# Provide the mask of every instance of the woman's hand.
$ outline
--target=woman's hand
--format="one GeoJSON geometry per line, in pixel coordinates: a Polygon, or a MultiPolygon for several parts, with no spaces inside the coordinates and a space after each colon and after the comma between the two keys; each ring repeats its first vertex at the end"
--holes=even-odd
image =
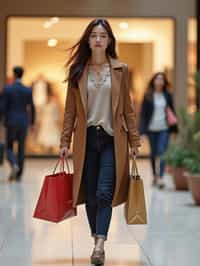
{"type": "Polygon", "coordinates": [[[137,147],[131,147],[130,150],[130,156],[133,158],[138,156],[139,152],[139,148],[137,147]]]}
{"type": "Polygon", "coordinates": [[[140,137],[141,146],[142,145],[145,143],[146,137],[143,133],[140,137]]]}
{"type": "Polygon", "coordinates": [[[63,158],[67,158],[69,155],[69,149],[66,147],[64,147],[60,149],[60,157],[63,158]]]}

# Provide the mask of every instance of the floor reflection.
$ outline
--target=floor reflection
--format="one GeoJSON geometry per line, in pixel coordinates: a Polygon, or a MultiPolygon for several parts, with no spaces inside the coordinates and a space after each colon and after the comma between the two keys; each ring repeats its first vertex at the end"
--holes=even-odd
{"type": "MultiPolygon", "coordinates": [[[[67,265],[86,266],[90,265],[90,258],[93,248],[93,241],[90,237],[84,206],[78,207],[78,216],[70,220],[55,224],[32,218],[33,212],[43,181],[45,175],[51,173],[55,164],[55,160],[28,160],[26,166],[24,177],[22,183],[15,183],[9,184],[2,175],[0,179],[0,265],[13,266],[38,266],[47,265],[52,266],[67,265]]],[[[200,215],[199,208],[194,207],[192,198],[189,192],[175,192],[170,177],[166,176],[167,189],[163,192],[151,187],[151,181],[150,166],[148,161],[139,161],[139,168],[144,181],[148,213],[148,225],[127,226],[124,219],[124,212],[123,205],[113,210],[113,217],[110,230],[109,239],[106,243],[106,266],[189,266],[199,266],[200,256],[200,238],[199,225],[200,215]]],[[[2,173],[8,175],[8,168],[6,167],[2,173]]]]}

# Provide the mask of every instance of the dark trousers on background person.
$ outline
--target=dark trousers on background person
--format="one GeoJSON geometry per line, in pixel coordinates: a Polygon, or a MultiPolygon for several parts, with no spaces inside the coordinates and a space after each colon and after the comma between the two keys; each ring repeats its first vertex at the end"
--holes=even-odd
{"type": "Polygon", "coordinates": [[[168,145],[169,138],[169,134],[168,130],[163,130],[159,131],[155,131],[157,132],[151,131],[148,132],[148,136],[151,152],[150,156],[151,160],[152,169],[154,177],[155,176],[159,176],[162,178],[164,174],[165,166],[165,162],[160,157],[166,150],[168,145]],[[156,169],[156,159],[159,157],[159,170],[156,169]]]}
{"type": "Polygon", "coordinates": [[[25,147],[25,143],[27,132],[27,128],[25,127],[12,126],[8,126],[7,129],[6,135],[7,157],[9,162],[12,168],[15,164],[16,165],[19,167],[19,170],[17,174],[17,178],[19,181],[23,172],[25,147]],[[14,153],[14,149],[13,151],[14,145],[16,142],[18,147],[17,156],[14,153]]]}
{"type": "Polygon", "coordinates": [[[98,126],[90,126],[87,130],[87,136],[86,153],[84,165],[83,176],[83,182],[86,198],[86,210],[89,223],[92,235],[95,235],[104,238],[106,241],[108,232],[112,214],[112,202],[115,186],[115,166],[114,143],[114,137],[106,133],[102,127],[98,126]]]}

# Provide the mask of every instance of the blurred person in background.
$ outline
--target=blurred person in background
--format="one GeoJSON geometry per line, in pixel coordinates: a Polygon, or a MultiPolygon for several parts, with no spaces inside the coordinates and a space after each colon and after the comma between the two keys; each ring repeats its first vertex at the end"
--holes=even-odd
{"type": "Polygon", "coordinates": [[[153,175],[153,181],[152,185],[157,185],[160,189],[164,188],[165,184],[163,179],[165,168],[165,163],[161,156],[166,150],[168,146],[169,138],[169,133],[177,133],[178,129],[176,124],[172,126],[169,125],[167,119],[167,107],[175,114],[175,112],[172,95],[169,91],[169,83],[166,76],[164,72],[158,72],[153,76],[148,85],[147,90],[144,96],[141,109],[140,124],[140,135],[147,135],[149,141],[150,147],[150,156],[153,175]]]}
{"type": "Polygon", "coordinates": [[[35,119],[35,109],[32,96],[32,92],[31,88],[27,87],[22,84],[22,79],[24,70],[21,66],[17,66],[13,68],[14,81],[13,84],[6,85],[3,90],[4,112],[5,117],[6,137],[6,141],[7,157],[9,162],[11,166],[11,172],[9,176],[9,181],[14,181],[12,180],[20,181],[23,171],[24,161],[25,145],[27,133],[30,124],[33,130],[33,127],[35,119]],[[14,153],[14,143],[17,143],[18,147],[17,157],[14,153]]]}
{"type": "Polygon", "coordinates": [[[36,141],[36,146],[39,146],[37,145],[42,143],[41,142],[38,138],[39,134],[39,129],[41,126],[43,122],[43,112],[46,112],[46,105],[48,101],[48,94],[52,87],[50,83],[43,73],[39,73],[34,80],[31,85],[33,98],[34,104],[35,105],[36,119],[35,124],[36,132],[34,132],[34,145],[36,141]]]}
{"type": "Polygon", "coordinates": [[[116,41],[111,28],[107,20],[103,19],[95,19],[89,24],[78,43],[73,47],[75,50],[67,65],[71,65],[68,78],[68,88],[66,100],[63,129],[61,134],[60,151],[61,157],[68,157],[72,134],[74,131],[73,146],[73,159],[74,167],[73,190],[73,206],[86,202],[86,211],[91,232],[92,237],[94,237],[94,249],[91,258],[91,264],[103,264],[105,259],[104,246],[104,242],[107,238],[112,214],[112,207],[116,206],[126,201],[129,182],[129,145],[130,147],[131,156],[137,156],[140,144],[140,140],[136,125],[136,121],[135,112],[131,103],[129,92],[128,80],[128,66],[117,59],[116,48],[116,41]]]}
{"type": "Polygon", "coordinates": [[[56,152],[59,144],[60,138],[60,114],[59,105],[52,87],[50,85],[47,91],[47,101],[43,109],[40,114],[40,122],[38,127],[38,131],[37,140],[38,142],[44,150],[50,154],[56,152]],[[51,134],[48,133],[50,132],[51,134]]]}

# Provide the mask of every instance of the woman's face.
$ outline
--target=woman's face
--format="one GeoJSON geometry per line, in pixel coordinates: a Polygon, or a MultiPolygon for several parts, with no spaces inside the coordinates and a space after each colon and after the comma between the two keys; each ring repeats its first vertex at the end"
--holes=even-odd
{"type": "Polygon", "coordinates": [[[107,32],[103,26],[102,25],[99,25],[95,26],[90,34],[89,39],[89,45],[92,51],[105,51],[109,44],[110,40],[107,32]]]}
{"type": "Polygon", "coordinates": [[[157,76],[154,80],[154,86],[157,88],[161,88],[162,89],[165,83],[163,75],[160,74],[158,75],[157,76]]]}

